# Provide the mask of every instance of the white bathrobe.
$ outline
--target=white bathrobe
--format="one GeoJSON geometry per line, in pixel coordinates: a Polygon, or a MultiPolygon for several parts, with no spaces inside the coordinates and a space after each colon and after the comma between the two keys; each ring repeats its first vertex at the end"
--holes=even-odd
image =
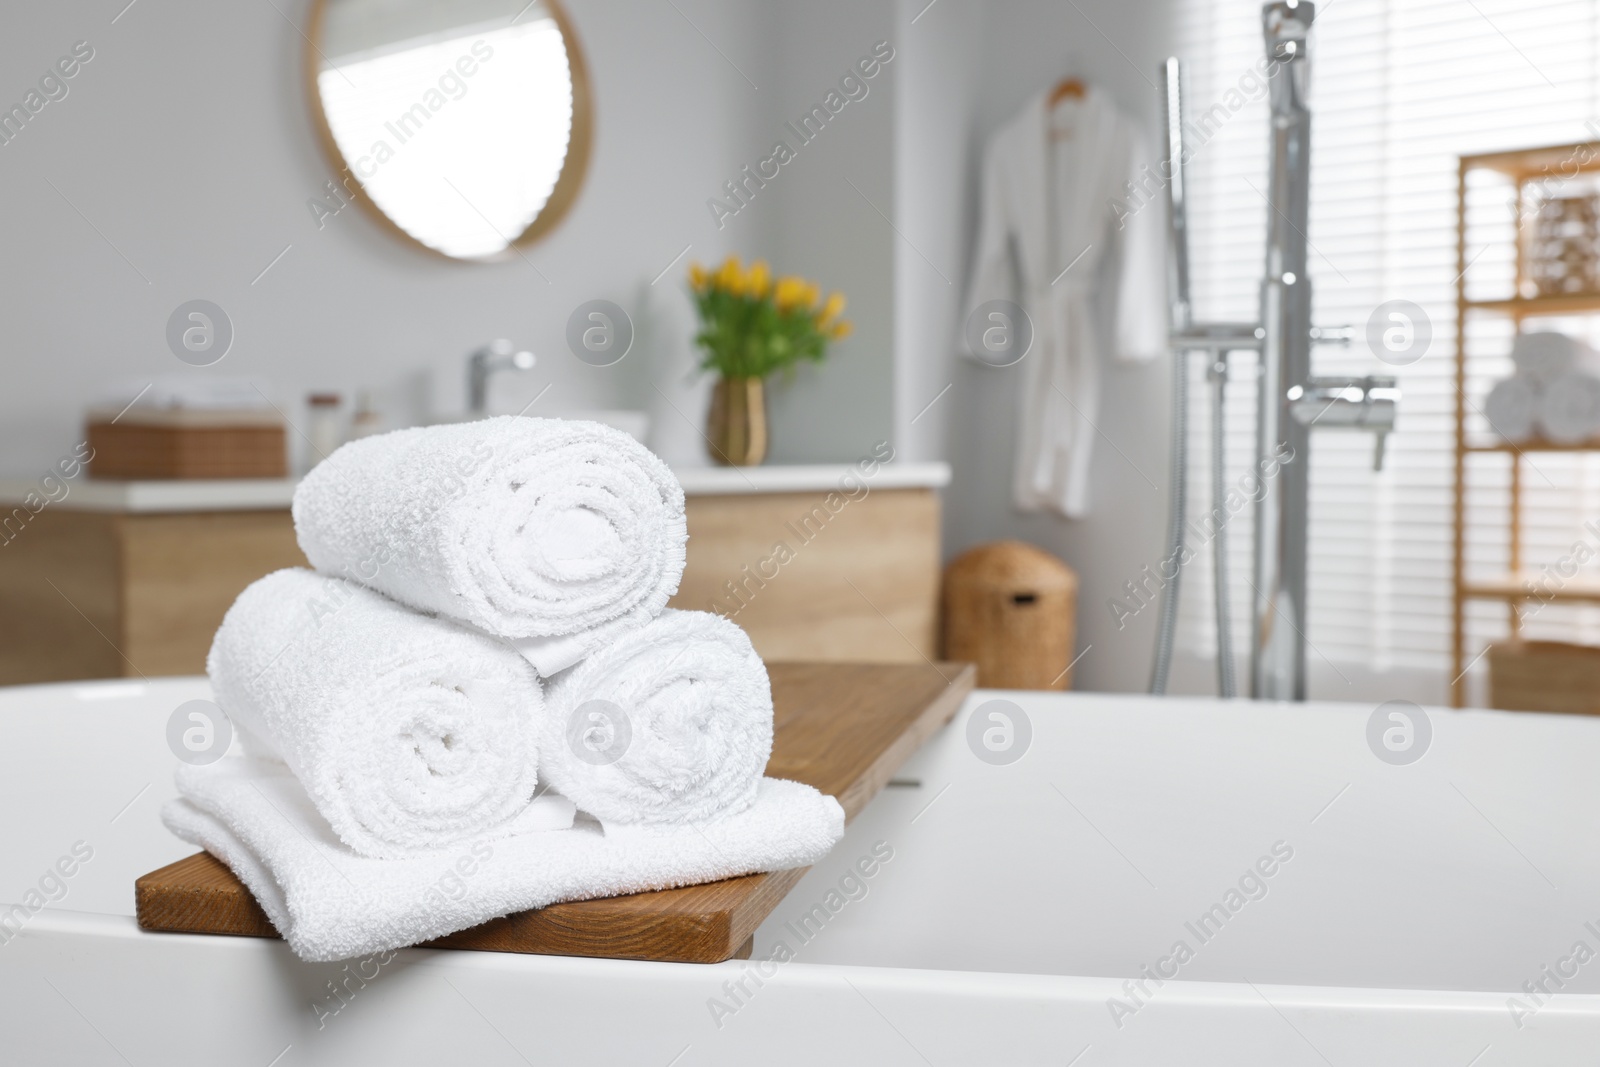
{"type": "Polygon", "coordinates": [[[1166,351],[1169,314],[1165,298],[1164,199],[1158,172],[1145,154],[1136,126],[1098,91],[1090,88],[1082,99],[1067,99],[1050,109],[1045,93],[1036,97],[990,140],[983,163],[979,239],[971,274],[967,315],[987,300],[1009,299],[1022,307],[1033,324],[1033,346],[1010,373],[1020,374],[1020,404],[1013,484],[1014,504],[1024,511],[1051,509],[1076,519],[1087,514],[1090,451],[1098,432],[1101,351],[1094,306],[1096,290],[1113,259],[1117,260],[1116,294],[1115,353],[1122,360],[1148,360],[1166,351]]]}

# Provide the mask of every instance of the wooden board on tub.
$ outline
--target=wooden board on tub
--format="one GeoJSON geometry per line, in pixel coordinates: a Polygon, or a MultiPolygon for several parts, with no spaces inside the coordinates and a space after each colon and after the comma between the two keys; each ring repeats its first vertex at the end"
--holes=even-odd
{"type": "MultiPolygon", "coordinates": [[[[969,664],[927,662],[919,664],[772,664],[770,668],[775,709],[774,747],[766,774],[807,783],[839,800],[848,822],[858,814],[911,754],[952,718],[975,682],[975,668],[969,664]]],[[[655,892],[560,904],[507,916],[428,943],[428,947],[543,954],[711,963],[748,955],[754,931],[806,872],[796,869],[655,892]]],[[[203,851],[136,879],[136,914],[142,930],[269,937],[278,935],[251,894],[224,865],[203,851]]]]}

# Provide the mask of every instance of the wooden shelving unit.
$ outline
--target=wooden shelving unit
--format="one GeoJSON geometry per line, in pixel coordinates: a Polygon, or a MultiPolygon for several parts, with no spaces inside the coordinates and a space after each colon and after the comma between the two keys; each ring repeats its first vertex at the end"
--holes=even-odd
{"type": "MultiPolygon", "coordinates": [[[[1500,312],[1522,317],[1541,315],[1565,315],[1600,311],[1600,294],[1574,294],[1560,296],[1464,301],[1469,309],[1500,312]]],[[[1462,278],[1458,283],[1458,288],[1465,282],[1462,278]]]]}
{"type": "MultiPolygon", "coordinates": [[[[1467,598],[1516,601],[1527,598],[1531,595],[1528,591],[1542,576],[1536,572],[1523,571],[1467,582],[1464,587],[1467,598]]],[[[1600,602],[1600,580],[1586,578],[1565,581],[1558,585],[1552,585],[1540,591],[1540,598],[1550,602],[1600,602]]]]}
{"type": "MultiPolygon", "coordinates": [[[[1470,314],[1509,315],[1520,333],[1525,318],[1600,313],[1600,293],[1468,300],[1467,295],[1467,175],[1476,170],[1496,171],[1514,182],[1517,204],[1524,204],[1527,186],[1537,181],[1567,179],[1582,173],[1600,171],[1600,142],[1587,142],[1460,157],[1458,173],[1457,296],[1454,428],[1455,445],[1453,518],[1452,705],[1462,707],[1467,699],[1465,605],[1472,600],[1504,601],[1508,609],[1508,628],[1514,637],[1520,632],[1519,602],[1537,597],[1548,602],[1600,603],[1600,579],[1568,580],[1559,587],[1535,590],[1540,574],[1521,569],[1521,466],[1526,453],[1600,451],[1600,438],[1572,445],[1540,440],[1514,443],[1500,439],[1467,439],[1467,324],[1470,314]],[[1506,453],[1511,460],[1507,574],[1467,579],[1465,513],[1470,453],[1506,453]]],[[[1525,234],[1520,229],[1516,236],[1514,292],[1522,292],[1527,273],[1525,234]]]]}

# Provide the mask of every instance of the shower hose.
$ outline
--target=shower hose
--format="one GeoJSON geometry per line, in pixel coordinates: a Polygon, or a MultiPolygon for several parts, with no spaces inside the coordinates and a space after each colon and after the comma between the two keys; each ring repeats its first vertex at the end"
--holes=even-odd
{"type": "MultiPolygon", "coordinates": [[[[1150,692],[1159,695],[1166,693],[1174,644],[1185,543],[1187,492],[1187,452],[1189,367],[1187,353],[1175,351],[1172,355],[1171,479],[1167,546],[1158,570],[1166,583],[1161,602],[1150,692]]],[[[1227,356],[1219,352],[1207,372],[1211,388],[1211,436],[1212,538],[1215,590],[1218,689],[1221,696],[1230,698],[1236,695],[1227,573],[1225,486],[1224,413],[1227,356]]]]}

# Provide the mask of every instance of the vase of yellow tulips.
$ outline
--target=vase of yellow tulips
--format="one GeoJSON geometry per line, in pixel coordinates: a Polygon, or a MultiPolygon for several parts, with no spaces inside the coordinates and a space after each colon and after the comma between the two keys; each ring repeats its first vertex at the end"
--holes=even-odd
{"type": "Polygon", "coordinates": [[[708,447],[715,462],[735,466],[759,465],[765,458],[769,442],[765,381],[775,371],[791,372],[801,361],[822,362],[830,343],[850,335],[851,324],[840,317],[846,298],[836,291],[823,300],[818,284],[792,275],[774,279],[767,264],[757,259],[746,270],[737,257],[729,257],[717,270],[709,270],[697,264],[690,267],[690,280],[702,326],[695,339],[705,354],[700,367],[717,373],[707,427],[708,447]]]}

